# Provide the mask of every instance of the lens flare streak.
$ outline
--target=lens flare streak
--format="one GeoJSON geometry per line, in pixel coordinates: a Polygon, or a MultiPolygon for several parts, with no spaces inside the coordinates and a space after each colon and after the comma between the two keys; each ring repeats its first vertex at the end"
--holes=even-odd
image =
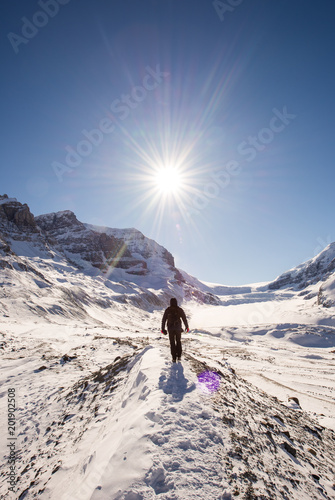
{"type": "Polygon", "coordinates": [[[220,376],[218,373],[209,371],[205,371],[198,375],[197,388],[202,392],[205,394],[212,394],[218,390],[220,386],[220,376]]]}

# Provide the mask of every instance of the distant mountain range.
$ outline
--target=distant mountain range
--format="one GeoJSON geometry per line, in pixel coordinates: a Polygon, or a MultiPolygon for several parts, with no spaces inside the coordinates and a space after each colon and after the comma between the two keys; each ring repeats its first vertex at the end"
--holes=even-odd
{"type": "Polygon", "coordinates": [[[335,243],[331,243],[322,251],[318,255],[302,264],[284,273],[268,285],[268,290],[277,290],[287,288],[294,290],[300,290],[300,294],[305,295],[308,299],[309,293],[315,294],[315,285],[318,285],[317,289],[318,293],[318,304],[327,307],[335,305],[335,243]]]}
{"type": "Polygon", "coordinates": [[[19,308],[25,307],[32,314],[90,317],[98,314],[92,312],[92,308],[105,309],[120,304],[130,304],[148,311],[165,307],[170,296],[175,296],[180,300],[194,300],[204,304],[223,304],[226,295],[241,295],[290,289],[319,304],[328,307],[335,305],[335,243],[331,244],[316,257],[285,273],[272,282],[262,285],[235,287],[203,283],[175,266],[174,258],[168,250],[135,229],[115,229],[90,225],[78,221],[74,213],[68,210],[34,217],[27,205],[3,194],[0,198],[0,281],[2,285],[0,298],[4,316],[13,309],[8,304],[8,299],[18,303],[19,308]]]}

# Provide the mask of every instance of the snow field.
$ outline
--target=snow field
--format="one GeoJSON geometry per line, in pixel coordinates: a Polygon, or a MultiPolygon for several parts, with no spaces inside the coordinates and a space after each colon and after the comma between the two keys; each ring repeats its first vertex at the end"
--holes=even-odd
{"type": "MultiPolygon", "coordinates": [[[[19,388],[19,490],[17,498],[29,500],[33,498],[66,500],[105,499],[128,500],[171,500],[252,498],[297,500],[333,498],[334,434],[311,418],[292,400],[285,405],[249,383],[234,373],[233,365],[243,361],[250,377],[255,365],[274,366],[268,359],[268,352],[282,352],[286,344],[286,356],[291,352],[287,347],[293,344],[284,337],[276,338],[270,348],[257,351],[259,344],[252,344],[265,336],[243,332],[249,342],[242,341],[243,330],[206,331],[185,335],[183,339],[184,355],[181,363],[172,364],[166,338],[157,337],[148,330],[145,336],[139,331],[129,338],[129,331],[85,327],[52,325],[42,340],[43,326],[19,326],[10,333],[8,328],[2,333],[5,350],[0,371],[2,386],[7,387],[13,379],[19,388]],[[215,371],[220,377],[220,389],[212,395],[202,393],[196,377],[205,371],[215,371]],[[228,340],[229,334],[234,334],[236,341],[228,340]]],[[[302,361],[320,363],[309,348],[301,347],[298,356],[308,352],[310,357],[302,357],[302,361]]],[[[6,485],[2,481],[0,492],[6,492],[6,485]]]]}

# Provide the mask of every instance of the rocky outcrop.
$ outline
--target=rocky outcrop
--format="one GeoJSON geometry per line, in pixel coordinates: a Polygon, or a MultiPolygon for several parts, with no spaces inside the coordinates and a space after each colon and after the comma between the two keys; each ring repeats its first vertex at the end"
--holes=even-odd
{"type": "MultiPolygon", "coordinates": [[[[99,233],[88,228],[78,220],[73,212],[69,211],[64,211],[55,213],[43,215],[36,217],[37,224],[46,235],[50,243],[74,257],[82,261],[86,261],[103,271],[108,269],[111,266],[124,269],[138,268],[138,273],[142,275],[146,268],[145,263],[133,258],[124,241],[121,239],[105,233],[99,233]]],[[[136,274],[136,270],[131,272],[136,274]]]]}
{"type": "Polygon", "coordinates": [[[327,308],[335,306],[335,277],[333,273],[321,286],[320,286],[317,298],[317,304],[327,308]]]}
{"type": "Polygon", "coordinates": [[[36,224],[35,219],[29,208],[27,204],[22,204],[18,202],[15,198],[9,198],[6,194],[0,197],[0,220],[2,224],[10,223],[14,223],[18,228],[22,228],[29,229],[35,232],[37,232],[36,224]]]}
{"type": "Polygon", "coordinates": [[[119,239],[123,240],[132,254],[140,255],[145,260],[156,258],[162,261],[164,261],[167,266],[176,271],[174,258],[170,252],[153,240],[144,236],[141,232],[134,228],[124,229],[119,229],[107,228],[85,224],[85,227],[103,234],[111,235],[119,239]]]}
{"type": "Polygon", "coordinates": [[[11,252],[10,247],[3,237],[0,234],[0,254],[2,255],[6,255],[11,252]]]}
{"type": "Polygon", "coordinates": [[[36,217],[36,221],[38,225],[43,231],[52,233],[57,232],[65,232],[70,229],[72,233],[84,230],[85,228],[84,224],[80,222],[72,211],[67,210],[65,211],[61,211],[56,213],[52,213],[39,216],[36,217]]]}
{"type": "Polygon", "coordinates": [[[41,215],[35,219],[38,226],[46,236],[49,243],[78,263],[86,262],[106,273],[111,269],[122,269],[132,276],[144,276],[151,273],[147,263],[156,258],[164,262],[167,267],[171,269],[172,273],[177,271],[174,267],[174,258],[167,250],[145,236],[135,229],[121,230],[106,228],[96,228],[78,221],[74,213],[70,211],[62,211],[56,213],[41,215]]]}
{"type": "MultiPolygon", "coordinates": [[[[196,300],[203,303],[220,303],[220,299],[211,293],[203,291],[187,282],[180,271],[175,266],[174,258],[171,253],[153,240],[146,237],[139,231],[133,228],[121,229],[102,227],[81,223],[72,211],[64,211],[35,217],[40,230],[45,234],[50,245],[64,253],[71,262],[83,267],[89,263],[99,270],[103,275],[112,279],[128,280],[136,283],[144,289],[174,289],[174,294],[180,299],[184,297],[189,300],[196,300]]],[[[143,302],[143,297],[135,296],[130,300],[143,302]]],[[[126,300],[124,296],[122,300],[126,300]]]]}

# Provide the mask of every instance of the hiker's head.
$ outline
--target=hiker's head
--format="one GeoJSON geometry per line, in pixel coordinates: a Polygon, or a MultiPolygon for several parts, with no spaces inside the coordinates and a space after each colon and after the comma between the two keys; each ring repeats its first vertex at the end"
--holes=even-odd
{"type": "Polygon", "coordinates": [[[175,307],[177,307],[178,306],[177,301],[177,299],[175,298],[171,298],[170,301],[170,306],[175,307]]]}

